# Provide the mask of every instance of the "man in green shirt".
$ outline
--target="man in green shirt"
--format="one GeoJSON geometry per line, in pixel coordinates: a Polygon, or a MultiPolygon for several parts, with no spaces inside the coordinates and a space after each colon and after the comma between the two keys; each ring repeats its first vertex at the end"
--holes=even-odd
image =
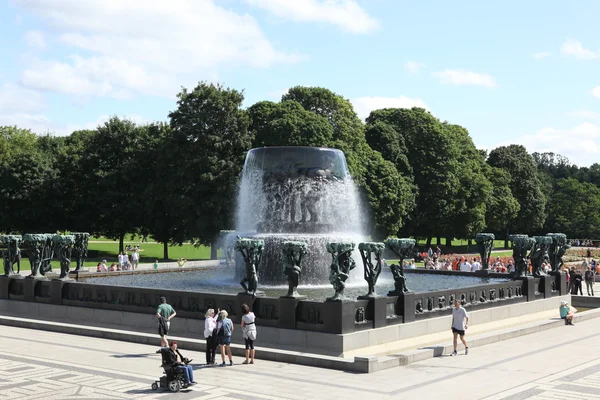
{"type": "Polygon", "coordinates": [[[160,298],[161,303],[157,309],[156,316],[159,322],[158,327],[158,333],[161,338],[161,347],[168,347],[167,337],[170,327],[170,320],[176,316],[176,312],[171,305],[167,304],[167,301],[165,297],[160,298]]]}

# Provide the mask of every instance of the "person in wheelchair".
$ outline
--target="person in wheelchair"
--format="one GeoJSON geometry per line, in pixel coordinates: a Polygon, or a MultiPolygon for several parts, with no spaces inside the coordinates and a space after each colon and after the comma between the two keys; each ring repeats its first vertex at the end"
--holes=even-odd
{"type": "Polygon", "coordinates": [[[184,387],[197,384],[195,383],[193,375],[193,369],[191,365],[188,365],[192,360],[183,357],[177,348],[178,346],[177,341],[171,341],[169,348],[165,348],[161,349],[163,360],[163,367],[169,375],[169,370],[183,374],[184,387]]]}

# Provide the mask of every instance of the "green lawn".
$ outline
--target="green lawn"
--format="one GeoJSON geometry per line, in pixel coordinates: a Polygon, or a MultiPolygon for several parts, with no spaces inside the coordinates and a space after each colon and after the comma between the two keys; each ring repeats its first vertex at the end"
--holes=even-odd
{"type": "MultiPolygon", "coordinates": [[[[105,243],[89,243],[88,250],[88,257],[85,263],[86,267],[95,266],[105,258],[108,264],[116,262],[119,250],[119,243],[108,240],[101,240],[105,243]]],[[[190,244],[185,244],[181,246],[169,246],[169,256],[170,260],[176,260],[182,257],[188,260],[199,260],[210,259],[210,247],[206,246],[196,247],[190,244]]],[[[152,263],[157,259],[162,263],[163,249],[163,245],[158,243],[144,243],[140,245],[142,250],[140,253],[140,263],[152,263]]],[[[21,270],[30,270],[29,259],[23,258],[21,262],[21,270]]],[[[128,244],[138,244],[138,242],[125,241],[125,246],[128,244]]],[[[58,261],[53,261],[53,267],[59,268],[58,261]]],[[[75,267],[74,261],[71,268],[75,267]]],[[[90,240],[96,241],[96,238],[90,240]]]]}

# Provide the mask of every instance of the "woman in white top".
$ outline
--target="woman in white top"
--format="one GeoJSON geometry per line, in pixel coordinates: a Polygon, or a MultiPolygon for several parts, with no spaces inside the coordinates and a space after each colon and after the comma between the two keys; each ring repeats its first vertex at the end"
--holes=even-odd
{"type": "Polygon", "coordinates": [[[242,306],[242,314],[241,323],[245,345],[245,360],[242,364],[254,364],[255,353],[254,344],[256,337],[257,332],[255,322],[255,317],[254,313],[250,311],[248,305],[244,304],[242,306]]]}
{"type": "Polygon", "coordinates": [[[217,325],[216,321],[215,312],[213,308],[208,309],[205,315],[205,325],[204,334],[206,341],[206,361],[207,365],[211,365],[215,364],[215,356],[217,345],[217,339],[215,331],[217,325]]]}

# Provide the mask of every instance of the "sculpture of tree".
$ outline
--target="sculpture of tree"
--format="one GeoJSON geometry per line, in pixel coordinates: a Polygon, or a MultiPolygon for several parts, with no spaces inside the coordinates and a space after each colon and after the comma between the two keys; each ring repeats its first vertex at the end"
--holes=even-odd
{"type": "Polygon", "coordinates": [[[60,261],[61,271],[59,278],[63,279],[67,278],[69,273],[71,261],[71,255],[74,243],[77,241],[75,235],[53,235],[52,240],[54,247],[54,253],[60,261]]]}
{"type": "Polygon", "coordinates": [[[51,263],[54,256],[54,247],[53,240],[54,234],[45,234],[45,239],[42,252],[42,256],[40,268],[40,273],[45,276],[47,272],[52,272],[52,267],[51,263]]]}
{"type": "Polygon", "coordinates": [[[282,252],[284,259],[284,273],[287,277],[289,287],[288,288],[288,293],[283,297],[296,298],[305,297],[298,294],[297,289],[299,282],[299,277],[301,273],[301,263],[303,256],[308,253],[308,247],[307,243],[298,241],[285,241],[282,245],[282,252]]]}
{"type": "Polygon", "coordinates": [[[549,260],[551,265],[552,271],[555,272],[559,271],[563,264],[562,257],[565,253],[569,246],[567,243],[567,236],[562,233],[549,233],[545,236],[552,237],[552,244],[549,246],[548,251],[549,260]]]}
{"type": "Polygon", "coordinates": [[[257,292],[258,280],[259,279],[257,269],[261,259],[264,246],[264,241],[244,238],[238,238],[235,243],[235,250],[240,252],[245,262],[246,268],[246,275],[240,283],[244,290],[245,294],[255,296],[257,292]]]}
{"type": "Polygon", "coordinates": [[[4,275],[7,276],[15,273],[14,269],[14,265],[17,264],[17,269],[16,274],[20,274],[20,267],[21,255],[19,247],[22,241],[22,237],[19,235],[5,235],[0,237],[1,242],[5,246],[5,250],[3,251],[4,269],[4,275]]]}
{"type": "Polygon", "coordinates": [[[385,246],[399,257],[399,265],[393,264],[390,267],[395,283],[395,289],[388,294],[391,295],[396,295],[408,292],[410,291],[407,286],[403,268],[404,260],[410,256],[416,243],[415,239],[410,239],[404,238],[400,239],[396,238],[390,238],[385,241],[385,246]]]}
{"type": "Polygon", "coordinates": [[[224,254],[226,260],[228,264],[234,262],[235,252],[235,245],[237,237],[236,236],[235,231],[231,230],[220,230],[220,244],[224,254]]]}
{"type": "Polygon", "coordinates": [[[478,251],[481,257],[482,270],[487,270],[489,267],[489,262],[491,254],[493,247],[493,243],[495,238],[494,234],[490,233],[478,233],[475,237],[475,243],[476,241],[478,251]]]}
{"type": "Polygon", "coordinates": [[[532,265],[533,271],[534,276],[538,277],[546,275],[542,268],[543,261],[548,258],[548,249],[552,244],[554,238],[547,236],[534,236],[535,243],[530,253],[530,257],[532,265]]]}
{"type": "Polygon", "coordinates": [[[88,245],[90,234],[83,232],[73,232],[72,234],[74,237],[74,243],[72,251],[73,255],[76,260],[76,266],[75,271],[78,272],[84,265],[88,252],[88,245]]]}
{"type": "Polygon", "coordinates": [[[352,252],[355,247],[355,243],[351,242],[331,242],[326,245],[327,250],[332,256],[332,262],[330,266],[330,273],[329,280],[335,291],[334,296],[326,299],[329,301],[340,301],[344,299],[343,293],[345,288],[345,282],[348,278],[351,270],[355,268],[356,264],[352,257],[352,252]]]}
{"type": "Polygon", "coordinates": [[[375,286],[382,269],[382,254],[386,244],[379,242],[364,242],[359,244],[358,248],[360,252],[364,267],[364,278],[368,284],[368,293],[358,298],[367,298],[377,297],[375,290],[375,286]],[[375,265],[373,262],[373,255],[375,259],[375,265]]]}
{"type": "Polygon", "coordinates": [[[512,243],[513,254],[513,258],[515,263],[515,272],[513,276],[515,278],[519,278],[527,276],[528,266],[528,257],[527,252],[532,249],[535,243],[535,239],[531,238],[530,239],[527,235],[515,234],[509,236],[509,239],[512,243]]]}
{"type": "Polygon", "coordinates": [[[45,275],[45,268],[42,268],[43,264],[45,267],[44,258],[47,252],[46,250],[47,242],[52,236],[45,234],[23,234],[23,240],[27,248],[27,252],[31,268],[31,273],[30,277],[35,278],[45,275]]]}

